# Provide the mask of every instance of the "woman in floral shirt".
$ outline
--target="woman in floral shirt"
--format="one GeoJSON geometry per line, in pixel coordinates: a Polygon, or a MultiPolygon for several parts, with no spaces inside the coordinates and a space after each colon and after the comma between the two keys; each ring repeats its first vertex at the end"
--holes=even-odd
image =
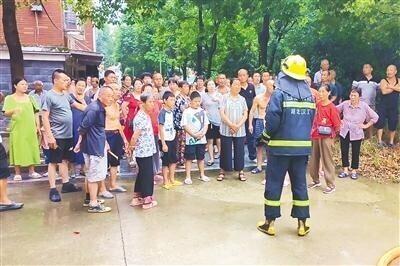
{"type": "Polygon", "coordinates": [[[156,146],[154,139],[154,135],[151,121],[150,114],[154,107],[154,99],[151,94],[143,93],[140,98],[142,104],[141,108],[136,115],[133,121],[133,129],[134,133],[130,143],[130,147],[135,150],[136,161],[138,166],[138,172],[134,190],[134,195],[130,206],[142,206],[143,209],[148,209],[156,206],[157,204],[153,197],[154,187],[153,155],[156,151],[156,146]]]}
{"type": "Polygon", "coordinates": [[[190,101],[189,96],[189,85],[186,81],[182,81],[178,83],[179,89],[179,93],[176,97],[175,108],[173,112],[174,118],[174,125],[176,132],[177,144],[178,166],[183,166],[185,162],[184,157],[186,135],[184,130],[181,126],[182,115],[184,110],[188,108],[190,101]]]}

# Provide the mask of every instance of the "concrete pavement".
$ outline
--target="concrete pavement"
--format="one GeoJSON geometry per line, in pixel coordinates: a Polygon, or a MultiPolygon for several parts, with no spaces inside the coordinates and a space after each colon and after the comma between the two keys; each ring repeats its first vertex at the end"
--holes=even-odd
{"type": "Polygon", "coordinates": [[[1,265],[101,265],[164,264],[224,264],[323,265],[373,265],[388,250],[399,244],[399,184],[380,185],[367,180],[337,180],[337,191],[330,195],[323,194],[321,189],[310,190],[311,210],[311,233],[300,239],[296,234],[297,221],[290,218],[291,198],[290,187],[284,188],[282,199],[282,218],[276,221],[277,237],[269,237],[256,230],[256,223],[263,218],[263,187],[260,183],[264,175],[249,175],[249,180],[243,183],[233,176],[222,182],[213,181],[206,183],[196,180],[192,186],[182,186],[169,191],[157,186],[155,194],[160,206],[146,211],[129,206],[133,179],[122,181],[129,189],[129,193],[118,194],[115,199],[106,202],[114,209],[109,214],[89,214],[82,206],[83,193],[62,194],[62,203],[51,203],[48,199],[48,188],[46,183],[22,183],[10,185],[10,198],[25,202],[25,207],[20,211],[0,213],[0,251],[1,265]]]}

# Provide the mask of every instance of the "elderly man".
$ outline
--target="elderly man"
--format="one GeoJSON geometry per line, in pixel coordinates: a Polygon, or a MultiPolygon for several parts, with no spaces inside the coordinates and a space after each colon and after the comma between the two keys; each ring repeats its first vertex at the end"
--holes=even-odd
{"type": "Polygon", "coordinates": [[[46,96],[46,92],[43,88],[44,86],[42,81],[36,80],[33,84],[34,87],[32,91],[29,92],[29,96],[32,96],[36,101],[40,109],[41,110],[42,110],[42,106],[44,102],[46,96]]]}
{"type": "Polygon", "coordinates": [[[321,82],[321,78],[323,70],[324,71],[328,71],[330,66],[328,59],[323,59],[321,62],[320,66],[320,70],[319,71],[315,73],[313,82],[316,84],[322,83],[321,82]]]}

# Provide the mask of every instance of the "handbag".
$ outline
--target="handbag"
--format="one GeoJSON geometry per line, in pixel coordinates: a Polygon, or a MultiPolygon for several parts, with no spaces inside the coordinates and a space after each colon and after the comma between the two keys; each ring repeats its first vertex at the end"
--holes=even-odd
{"type": "Polygon", "coordinates": [[[331,135],[332,133],[332,128],[328,126],[318,126],[318,133],[321,135],[331,135]]]}

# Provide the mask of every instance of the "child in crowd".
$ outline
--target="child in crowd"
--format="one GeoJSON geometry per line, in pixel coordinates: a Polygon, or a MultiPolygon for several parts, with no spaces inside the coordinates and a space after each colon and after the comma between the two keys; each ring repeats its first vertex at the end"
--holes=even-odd
{"type": "Polygon", "coordinates": [[[189,85],[186,81],[182,81],[178,83],[179,90],[176,96],[175,107],[173,112],[174,122],[174,126],[176,131],[177,145],[177,150],[176,148],[178,159],[178,167],[184,165],[184,161],[185,141],[186,139],[185,132],[181,125],[182,116],[183,112],[188,106],[190,102],[190,98],[188,97],[189,93],[189,85]]]}
{"type": "Polygon", "coordinates": [[[176,164],[178,160],[176,152],[177,141],[175,137],[176,137],[176,132],[174,126],[173,108],[175,107],[175,97],[173,93],[167,90],[163,95],[164,106],[160,113],[158,117],[159,126],[160,144],[160,149],[162,152],[162,170],[164,182],[163,188],[168,189],[173,188],[171,187],[181,185],[183,184],[175,179],[175,175],[176,164]]]}
{"type": "Polygon", "coordinates": [[[198,165],[200,173],[200,180],[207,182],[210,181],[209,177],[205,176],[204,169],[205,147],[207,142],[205,137],[208,127],[209,122],[205,111],[200,107],[201,101],[201,97],[199,92],[195,91],[190,94],[190,101],[191,99],[190,107],[186,109],[183,113],[182,118],[181,125],[184,129],[186,133],[186,141],[184,157],[186,161],[185,163],[186,173],[186,178],[184,183],[188,185],[192,184],[191,173],[191,168],[192,160],[197,160],[198,165]]]}

